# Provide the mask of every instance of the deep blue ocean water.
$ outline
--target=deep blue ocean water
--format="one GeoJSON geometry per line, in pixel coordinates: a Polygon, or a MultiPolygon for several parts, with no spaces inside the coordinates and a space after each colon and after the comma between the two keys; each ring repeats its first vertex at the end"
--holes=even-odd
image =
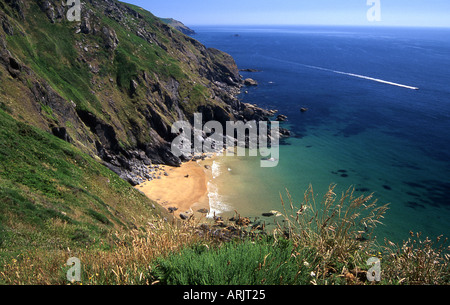
{"type": "Polygon", "coordinates": [[[280,148],[280,161],[277,168],[259,168],[259,158],[222,158],[216,165],[217,174],[214,183],[214,198],[217,212],[236,209],[243,214],[259,217],[262,212],[280,209],[280,193],[285,195],[285,187],[299,203],[310,183],[318,194],[323,194],[331,183],[336,183],[340,192],[353,185],[357,194],[373,193],[380,203],[390,203],[390,209],[377,233],[395,241],[406,239],[410,230],[432,237],[442,234],[450,236],[450,29],[333,27],[305,27],[192,27],[198,33],[193,37],[207,46],[222,50],[233,56],[240,69],[256,69],[261,72],[241,72],[244,78],[251,77],[259,82],[259,86],[245,89],[249,91],[240,95],[242,101],[277,110],[288,117],[288,121],[282,124],[293,132],[294,136],[283,142],[280,148]],[[387,81],[398,85],[384,83],[343,73],[387,81]],[[309,108],[306,113],[299,112],[302,107],[309,108]],[[419,90],[406,88],[416,86],[419,90]]]}

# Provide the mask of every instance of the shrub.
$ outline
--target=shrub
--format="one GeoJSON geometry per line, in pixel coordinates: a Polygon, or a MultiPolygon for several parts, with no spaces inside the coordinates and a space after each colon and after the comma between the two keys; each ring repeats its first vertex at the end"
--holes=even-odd
{"type": "Polygon", "coordinates": [[[311,264],[309,262],[313,256],[310,251],[301,251],[301,255],[294,255],[294,244],[288,240],[280,240],[276,241],[272,238],[266,238],[253,242],[249,240],[236,242],[229,242],[217,247],[212,247],[205,244],[198,244],[193,247],[187,248],[166,258],[156,260],[152,274],[161,284],[176,285],[279,285],[307,284],[310,280],[311,264]]]}

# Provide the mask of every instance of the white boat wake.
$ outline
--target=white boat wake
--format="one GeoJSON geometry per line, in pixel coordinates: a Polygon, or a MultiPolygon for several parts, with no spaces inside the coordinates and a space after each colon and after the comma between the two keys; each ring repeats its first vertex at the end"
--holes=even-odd
{"type": "Polygon", "coordinates": [[[417,87],[402,84],[389,81],[371,77],[357,74],[339,71],[325,68],[321,67],[303,64],[279,59],[267,56],[263,56],[259,55],[262,57],[277,61],[286,63],[299,65],[305,67],[313,69],[325,71],[334,73],[344,75],[355,77],[357,78],[369,80],[385,84],[404,88],[412,90],[419,90],[419,88],[417,87]]]}
{"type": "Polygon", "coordinates": [[[334,70],[324,68],[320,67],[302,64],[299,65],[301,65],[309,68],[326,71],[344,75],[365,79],[377,82],[400,87],[413,90],[419,90],[419,88],[417,87],[401,84],[384,80],[371,77],[362,75],[334,70]]]}

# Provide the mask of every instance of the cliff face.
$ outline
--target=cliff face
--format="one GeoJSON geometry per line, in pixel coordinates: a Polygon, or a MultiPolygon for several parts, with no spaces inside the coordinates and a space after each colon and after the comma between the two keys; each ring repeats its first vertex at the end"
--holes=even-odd
{"type": "Polygon", "coordinates": [[[14,117],[52,133],[86,152],[106,165],[124,178],[132,181],[132,173],[142,165],[152,162],[178,166],[182,161],[170,152],[170,143],[177,135],[170,133],[173,122],[183,120],[193,122],[193,113],[202,112],[205,120],[217,120],[221,122],[239,119],[264,119],[267,114],[263,110],[257,113],[235,98],[242,84],[237,66],[231,56],[215,49],[208,49],[196,40],[173,29],[145,10],[113,0],[95,0],[83,1],[80,22],[67,21],[67,8],[58,1],[32,0],[0,0],[0,106],[7,109],[14,117]]]}
{"type": "Polygon", "coordinates": [[[188,35],[192,35],[196,34],[194,30],[191,29],[185,25],[181,22],[172,18],[160,18],[162,22],[163,22],[174,28],[178,30],[184,34],[188,35]]]}

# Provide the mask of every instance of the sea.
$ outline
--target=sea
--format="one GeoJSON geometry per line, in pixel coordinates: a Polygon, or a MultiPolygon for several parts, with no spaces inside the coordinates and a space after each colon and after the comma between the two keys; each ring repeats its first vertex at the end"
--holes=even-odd
{"type": "Polygon", "coordinates": [[[290,130],[293,136],[280,141],[278,163],[276,167],[261,167],[261,157],[241,156],[216,158],[213,164],[213,176],[208,185],[211,211],[217,215],[231,215],[236,213],[271,223],[275,218],[264,218],[261,214],[273,210],[282,211],[281,198],[287,203],[287,191],[299,206],[306,190],[311,187],[318,198],[324,195],[333,183],[338,197],[343,192],[351,188],[356,196],[373,194],[378,205],[389,204],[389,208],[375,232],[378,238],[382,237],[397,243],[407,239],[410,231],[432,238],[450,234],[450,29],[432,28],[347,27],[313,26],[192,26],[197,34],[193,37],[208,47],[220,49],[233,57],[240,69],[254,69],[258,72],[240,72],[244,78],[254,78],[259,86],[245,88],[239,97],[241,101],[276,110],[288,118],[281,126],[290,130]]]}

